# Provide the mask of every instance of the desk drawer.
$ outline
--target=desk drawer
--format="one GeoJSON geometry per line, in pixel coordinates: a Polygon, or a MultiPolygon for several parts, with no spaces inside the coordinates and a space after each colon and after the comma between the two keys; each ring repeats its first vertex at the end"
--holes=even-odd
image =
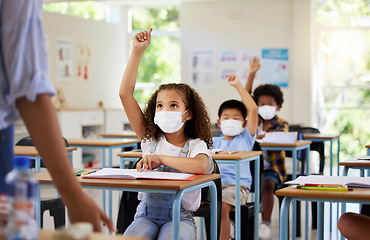
{"type": "Polygon", "coordinates": [[[103,125],[104,123],[104,116],[103,111],[85,111],[83,112],[82,113],[82,124],[83,126],[94,125],[103,125]]]}

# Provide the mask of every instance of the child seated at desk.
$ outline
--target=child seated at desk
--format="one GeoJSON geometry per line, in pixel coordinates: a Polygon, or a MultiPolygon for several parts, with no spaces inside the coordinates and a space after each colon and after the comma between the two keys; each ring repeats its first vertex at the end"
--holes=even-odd
{"type": "MultiPolygon", "coordinates": [[[[218,113],[219,118],[217,122],[222,132],[223,136],[213,138],[214,143],[213,148],[217,149],[237,151],[251,151],[255,142],[258,119],[257,107],[251,96],[249,94],[243,87],[240,82],[238,77],[234,75],[228,76],[228,83],[232,86],[236,88],[242,98],[242,102],[235,100],[229,100],[221,104],[218,113]]],[[[220,164],[219,167],[221,175],[222,185],[222,203],[221,226],[220,240],[228,240],[230,235],[230,222],[229,213],[235,205],[235,166],[232,164],[220,164]]],[[[240,201],[241,205],[245,205],[247,201],[252,179],[250,171],[249,161],[241,165],[240,181],[241,185],[240,201]]]]}
{"type": "MultiPolygon", "coordinates": [[[[264,171],[263,208],[262,223],[259,229],[259,239],[271,239],[271,231],[270,226],[274,200],[274,192],[277,186],[282,184],[286,180],[285,151],[263,151],[265,173],[264,171]]],[[[257,139],[262,139],[266,132],[280,131],[289,132],[289,127],[287,121],[278,117],[275,113],[281,109],[283,101],[283,94],[279,86],[268,84],[258,86],[254,91],[253,97],[258,106],[259,121],[257,131],[257,139]]],[[[246,86],[246,90],[251,93],[253,82],[255,76],[260,67],[259,58],[254,56],[250,64],[250,72],[246,86]]]]}
{"type": "MultiPolygon", "coordinates": [[[[211,173],[214,167],[208,148],[212,146],[211,127],[210,120],[204,103],[196,91],[186,84],[180,83],[161,84],[158,89],[150,98],[146,108],[143,113],[133,95],[134,92],[139,64],[143,53],[150,43],[152,29],[136,34],[133,40],[133,48],[121,82],[120,93],[121,101],[131,125],[141,142],[143,157],[137,164],[138,171],[143,171],[155,169],[160,171],[183,172],[200,174],[211,173]]],[[[175,195],[162,193],[139,193],[140,203],[132,223],[125,231],[124,235],[131,235],[161,240],[172,239],[172,207],[175,195]]],[[[200,190],[184,193],[181,203],[180,216],[180,239],[187,240],[196,240],[196,229],[193,214],[200,206],[201,194],[200,190]]]]}

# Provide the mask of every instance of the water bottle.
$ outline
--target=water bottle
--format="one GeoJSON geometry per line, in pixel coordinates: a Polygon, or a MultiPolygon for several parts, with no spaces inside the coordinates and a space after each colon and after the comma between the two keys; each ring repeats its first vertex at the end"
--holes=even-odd
{"type": "Polygon", "coordinates": [[[38,226],[35,217],[36,198],[38,181],[33,175],[30,169],[30,159],[25,157],[16,157],[14,160],[14,169],[8,173],[5,180],[6,182],[6,188],[7,196],[10,208],[8,223],[5,229],[5,234],[8,240],[38,240],[38,226]]]}

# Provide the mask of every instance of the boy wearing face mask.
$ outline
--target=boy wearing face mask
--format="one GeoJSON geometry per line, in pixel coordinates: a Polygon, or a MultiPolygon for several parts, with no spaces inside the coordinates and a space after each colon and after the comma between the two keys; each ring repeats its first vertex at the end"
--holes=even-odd
{"type": "MultiPolygon", "coordinates": [[[[236,75],[227,75],[229,84],[236,88],[242,99],[242,101],[234,100],[228,100],[221,104],[218,113],[219,118],[217,122],[218,125],[221,129],[223,136],[213,138],[213,148],[231,151],[252,151],[256,137],[256,133],[258,121],[258,113],[256,104],[250,95],[242,85],[236,75]],[[247,116],[248,121],[245,120],[247,116]]],[[[229,213],[235,205],[235,166],[232,164],[219,164],[223,191],[222,192],[222,204],[221,225],[220,240],[228,240],[230,235],[230,222],[229,213]]],[[[249,162],[241,164],[240,182],[241,186],[240,201],[241,205],[245,205],[247,201],[252,180],[250,171],[249,162]]]]}
{"type": "MultiPolygon", "coordinates": [[[[274,201],[274,192],[277,186],[285,182],[287,176],[285,162],[285,151],[263,151],[264,163],[264,176],[263,207],[262,222],[259,229],[259,239],[271,239],[271,228],[270,230],[271,217],[274,201]]],[[[265,84],[258,87],[254,90],[253,97],[258,106],[258,110],[259,120],[257,132],[257,139],[262,139],[266,132],[282,131],[287,132],[289,131],[289,126],[287,122],[276,115],[276,112],[281,109],[283,101],[283,94],[279,86],[269,84],[265,84]]],[[[255,74],[260,68],[259,60],[256,56],[250,63],[250,72],[246,86],[246,90],[251,93],[252,86],[255,74]]]]}

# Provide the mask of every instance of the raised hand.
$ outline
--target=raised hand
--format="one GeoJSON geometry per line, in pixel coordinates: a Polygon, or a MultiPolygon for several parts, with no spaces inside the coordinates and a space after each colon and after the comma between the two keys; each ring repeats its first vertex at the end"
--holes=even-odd
{"type": "Polygon", "coordinates": [[[234,75],[226,75],[226,76],[228,79],[228,83],[232,86],[236,87],[237,84],[241,84],[240,83],[238,76],[237,76],[233,74],[234,75]]]}
{"type": "Polygon", "coordinates": [[[260,68],[260,59],[256,56],[254,57],[250,60],[250,72],[252,73],[256,73],[260,68]]]}
{"type": "Polygon", "coordinates": [[[140,32],[135,35],[133,41],[133,50],[144,51],[149,46],[151,39],[152,28],[148,29],[150,30],[142,31],[140,32]]]}

